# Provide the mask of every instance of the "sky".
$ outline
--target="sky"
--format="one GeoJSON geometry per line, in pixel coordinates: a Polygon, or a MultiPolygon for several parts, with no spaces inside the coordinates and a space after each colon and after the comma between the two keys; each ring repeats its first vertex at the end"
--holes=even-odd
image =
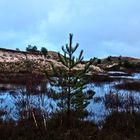
{"type": "Polygon", "coordinates": [[[73,47],[78,41],[79,45],[77,55],[80,50],[84,50],[84,55],[85,59],[96,57],[103,58],[109,56],[127,56],[136,57],[140,58],[140,0],[0,0],[0,48],[4,48],[25,50],[29,44],[36,45],[39,49],[42,47],[46,47],[48,50],[59,51],[61,52],[61,46],[67,44],[69,40],[69,33],[73,33],[73,47]]]}

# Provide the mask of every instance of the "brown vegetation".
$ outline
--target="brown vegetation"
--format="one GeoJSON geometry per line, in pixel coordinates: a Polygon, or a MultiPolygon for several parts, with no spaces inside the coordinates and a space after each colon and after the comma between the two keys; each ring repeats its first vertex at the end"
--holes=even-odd
{"type": "Polygon", "coordinates": [[[103,75],[93,74],[94,75],[90,76],[91,80],[91,82],[98,83],[111,82],[112,82],[116,79],[114,78],[113,78],[107,75],[103,75]]]}
{"type": "Polygon", "coordinates": [[[115,86],[115,88],[120,89],[132,91],[140,91],[140,82],[124,82],[126,83],[122,83],[115,86]]]}

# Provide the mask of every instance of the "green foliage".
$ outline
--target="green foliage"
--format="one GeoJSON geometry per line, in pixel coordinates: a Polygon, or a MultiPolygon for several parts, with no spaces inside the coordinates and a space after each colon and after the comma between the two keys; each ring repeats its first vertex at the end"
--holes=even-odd
{"type": "Polygon", "coordinates": [[[111,62],[111,60],[112,56],[108,56],[107,59],[107,61],[111,62]]]}
{"type": "Polygon", "coordinates": [[[122,60],[122,56],[120,55],[118,58],[119,62],[120,61],[122,60]]]}
{"type": "Polygon", "coordinates": [[[99,58],[95,57],[93,58],[93,62],[97,60],[99,58]]]}
{"type": "Polygon", "coordinates": [[[66,112],[67,114],[67,121],[69,122],[71,118],[71,112],[75,112],[76,116],[79,118],[83,118],[85,110],[89,103],[90,99],[92,99],[93,95],[95,94],[92,90],[83,92],[85,88],[87,83],[89,83],[88,79],[86,75],[86,74],[89,70],[89,66],[91,65],[92,61],[90,60],[85,66],[83,70],[73,70],[73,68],[82,62],[84,57],[83,56],[83,50],[82,50],[77,58],[74,55],[74,54],[77,49],[79,45],[78,42],[75,47],[72,47],[72,39],[73,35],[71,34],[70,33],[69,44],[66,44],[66,47],[62,46],[62,50],[64,54],[65,55],[62,55],[59,53],[58,52],[59,60],[63,65],[63,67],[59,68],[57,68],[52,64],[53,75],[55,75],[55,77],[50,77],[50,75],[48,73],[46,74],[50,82],[50,84],[52,87],[50,90],[50,97],[56,100],[57,100],[57,104],[62,112],[66,112]]]}
{"type": "Polygon", "coordinates": [[[121,66],[122,66],[122,56],[119,56],[118,59],[118,65],[121,66]]]}
{"type": "Polygon", "coordinates": [[[16,51],[20,51],[20,49],[18,48],[16,48],[16,51]]]}
{"type": "Polygon", "coordinates": [[[47,48],[43,47],[42,46],[40,50],[38,50],[37,46],[28,45],[28,47],[26,49],[27,52],[37,53],[41,53],[45,56],[49,55],[48,54],[48,52],[47,48]]]}
{"type": "Polygon", "coordinates": [[[124,65],[123,63],[124,67],[129,68],[131,68],[131,65],[129,61],[128,60],[124,60],[124,65]]]}
{"type": "Polygon", "coordinates": [[[101,64],[101,59],[97,59],[97,64],[101,64]]]}
{"type": "Polygon", "coordinates": [[[38,52],[37,47],[37,46],[28,45],[28,47],[26,49],[27,52],[38,52]]]}
{"type": "Polygon", "coordinates": [[[46,56],[48,53],[48,52],[47,48],[43,47],[41,49],[41,53],[46,56]]]}
{"type": "Polygon", "coordinates": [[[140,63],[133,63],[128,60],[124,60],[123,65],[125,68],[129,69],[140,70],[140,63]]]}

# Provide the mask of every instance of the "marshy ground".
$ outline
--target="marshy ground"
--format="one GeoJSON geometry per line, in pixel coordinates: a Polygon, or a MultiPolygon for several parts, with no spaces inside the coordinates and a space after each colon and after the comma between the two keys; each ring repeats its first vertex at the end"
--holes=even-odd
{"type": "Polygon", "coordinates": [[[13,74],[5,73],[0,73],[0,99],[1,103],[0,107],[1,109],[0,116],[0,139],[3,140],[43,140],[75,140],[128,140],[139,140],[140,136],[140,97],[139,99],[140,84],[138,78],[134,79],[133,73],[110,73],[98,74],[90,76],[90,80],[88,88],[94,88],[96,93],[92,100],[97,99],[96,101],[91,101],[90,109],[93,108],[87,114],[85,119],[77,120],[74,111],[72,114],[72,119],[70,127],[67,127],[67,120],[65,112],[50,111],[50,107],[54,109],[52,105],[48,106],[44,106],[45,111],[45,115],[46,127],[44,127],[44,121],[42,115],[42,106],[46,104],[47,100],[46,96],[47,96],[48,89],[46,87],[47,81],[43,75],[32,75],[28,73],[13,74]],[[30,102],[30,106],[28,110],[26,110],[26,106],[27,102],[30,102]],[[38,126],[35,125],[34,118],[32,113],[34,113],[38,126]],[[27,92],[33,93],[31,95],[27,94],[26,96],[27,92]],[[96,108],[100,110],[97,114],[96,108]],[[9,105],[13,104],[15,105],[9,107],[9,105]],[[102,116],[100,116],[100,112],[102,112],[102,116]],[[98,122],[97,120],[92,118],[98,118],[98,122]],[[38,92],[40,94],[33,94],[38,92]],[[6,85],[10,85],[11,83],[11,87],[6,85]],[[102,106],[104,108],[99,108],[102,106]],[[14,91],[13,93],[10,91],[14,91]],[[14,115],[11,113],[15,113],[14,115]]]}

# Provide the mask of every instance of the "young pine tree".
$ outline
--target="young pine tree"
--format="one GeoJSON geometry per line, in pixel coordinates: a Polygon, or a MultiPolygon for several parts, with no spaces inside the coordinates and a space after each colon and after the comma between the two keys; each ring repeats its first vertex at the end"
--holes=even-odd
{"type": "Polygon", "coordinates": [[[62,55],[59,53],[58,52],[59,60],[63,65],[63,67],[59,68],[58,67],[56,68],[54,64],[51,64],[52,68],[53,76],[50,76],[48,73],[46,74],[49,80],[51,86],[50,91],[50,97],[51,97],[56,100],[59,110],[63,115],[63,112],[66,116],[66,121],[69,126],[72,121],[73,116],[77,116],[73,119],[77,118],[78,119],[84,118],[84,115],[86,111],[86,108],[90,102],[90,98],[91,100],[94,94],[94,91],[90,90],[87,91],[85,88],[86,88],[86,84],[89,83],[88,79],[86,75],[86,74],[89,70],[89,66],[90,66],[92,61],[90,60],[85,66],[83,70],[74,70],[74,68],[82,62],[84,58],[83,56],[83,52],[82,50],[77,58],[74,55],[74,54],[77,49],[79,45],[78,42],[74,48],[72,45],[72,40],[73,36],[71,33],[69,36],[69,44],[66,44],[66,47],[62,46],[62,50],[64,54],[62,55]]]}

